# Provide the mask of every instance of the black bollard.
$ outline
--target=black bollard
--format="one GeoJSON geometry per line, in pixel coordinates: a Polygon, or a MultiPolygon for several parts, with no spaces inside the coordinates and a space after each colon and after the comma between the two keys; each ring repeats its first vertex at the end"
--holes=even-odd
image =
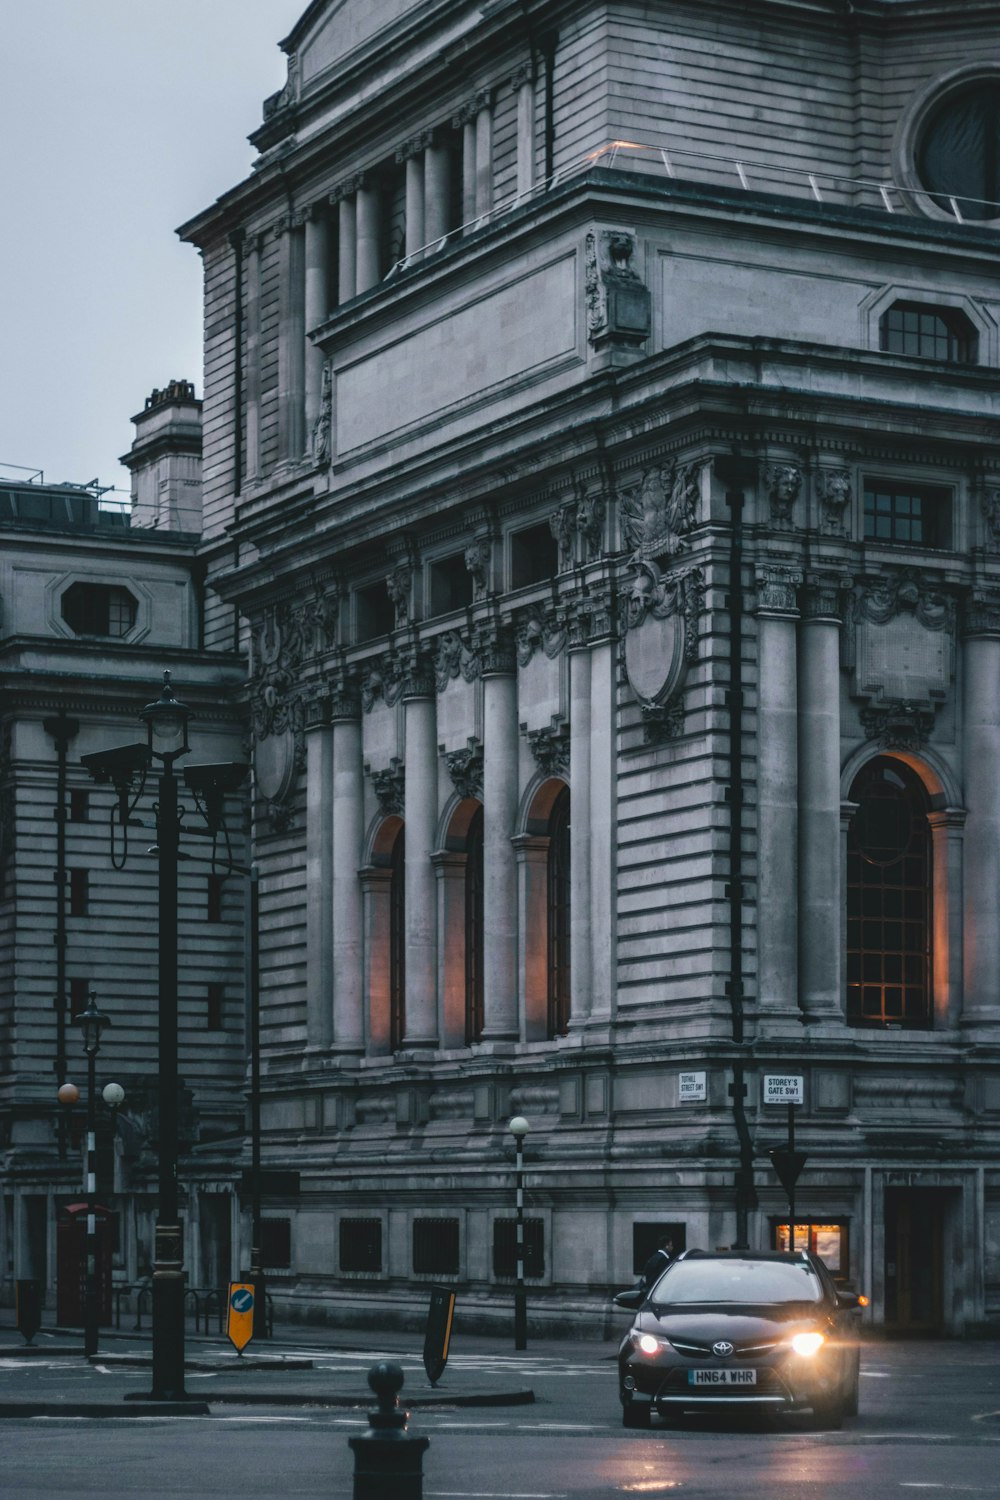
{"type": "Polygon", "coordinates": [[[372,1366],[368,1375],[368,1384],[378,1399],[379,1410],[369,1412],[370,1432],[362,1436],[349,1438],[349,1445],[355,1454],[354,1500],[422,1500],[423,1490],[422,1459],[430,1441],[425,1437],[413,1438],[405,1431],[410,1412],[400,1408],[397,1395],[404,1382],[403,1370],[396,1363],[381,1361],[372,1366]]]}

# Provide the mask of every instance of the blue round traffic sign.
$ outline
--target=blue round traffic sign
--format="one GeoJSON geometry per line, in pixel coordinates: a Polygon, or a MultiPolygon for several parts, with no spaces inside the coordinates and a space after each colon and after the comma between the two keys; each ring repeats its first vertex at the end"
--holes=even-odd
{"type": "Polygon", "coordinates": [[[246,1313],[252,1310],[254,1302],[254,1295],[252,1290],[247,1288],[238,1288],[232,1293],[230,1303],[233,1310],[238,1313],[246,1313]]]}

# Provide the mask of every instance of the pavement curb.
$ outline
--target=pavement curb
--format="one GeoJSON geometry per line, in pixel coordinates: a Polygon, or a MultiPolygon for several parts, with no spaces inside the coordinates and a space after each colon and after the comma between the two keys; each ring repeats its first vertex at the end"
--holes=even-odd
{"type": "Polygon", "coordinates": [[[78,1417],[104,1418],[156,1416],[211,1416],[209,1404],[203,1401],[168,1402],[149,1402],[144,1405],[127,1405],[124,1401],[116,1403],[54,1402],[23,1402],[0,1402],[0,1418],[31,1418],[42,1417],[55,1418],[78,1417]]]}
{"type": "MultiPolygon", "coordinates": [[[[279,1392],[235,1392],[213,1392],[208,1401],[154,1402],[130,1395],[117,1402],[0,1402],[0,1418],[67,1417],[210,1416],[213,1405],[322,1407],[364,1410],[372,1407],[372,1394],[343,1395],[279,1392]]],[[[407,1410],[438,1408],[508,1406],[534,1404],[534,1390],[524,1389],[507,1392],[446,1395],[442,1393],[407,1399],[403,1404],[407,1410]]]]}

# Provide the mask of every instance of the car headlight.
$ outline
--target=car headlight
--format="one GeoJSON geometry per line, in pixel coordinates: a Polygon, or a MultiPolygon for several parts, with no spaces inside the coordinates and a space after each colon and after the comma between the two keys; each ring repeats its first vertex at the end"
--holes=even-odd
{"type": "Polygon", "coordinates": [[[668,1347],[668,1341],[649,1334],[643,1334],[636,1339],[636,1346],[639,1351],[647,1355],[654,1355],[668,1347]]]}
{"type": "Polygon", "coordinates": [[[813,1356],[825,1344],[825,1336],[821,1333],[815,1332],[800,1332],[791,1339],[791,1346],[795,1353],[807,1357],[813,1356]]]}

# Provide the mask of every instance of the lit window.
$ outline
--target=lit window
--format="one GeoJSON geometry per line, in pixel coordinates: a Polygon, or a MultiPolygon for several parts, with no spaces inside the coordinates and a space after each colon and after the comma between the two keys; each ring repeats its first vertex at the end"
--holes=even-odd
{"type": "Polygon", "coordinates": [[[932,1023],[931,968],[931,896],[932,850],[927,795],[918,777],[903,762],[880,756],[863,769],[851,787],[850,800],[858,805],[848,831],[847,876],[847,1016],[849,1025],[872,1028],[929,1028],[932,1023]]]}
{"type": "Polygon", "coordinates": [[[135,623],[137,607],[136,600],[128,590],[120,587],[79,582],[70,586],[61,597],[62,617],[76,634],[120,638],[128,634],[135,623]]]}
{"type": "Polygon", "coordinates": [[[977,334],[968,317],[959,310],[903,301],[897,301],[880,318],[880,347],[883,351],[957,363],[974,363],[977,356],[977,334]]]}
{"type": "Polygon", "coordinates": [[[942,548],[950,545],[950,493],[942,487],[923,486],[876,479],[866,479],[864,489],[864,533],[866,539],[923,548],[942,548]]]}
{"type": "MultiPolygon", "coordinates": [[[[809,1251],[820,1259],[834,1278],[840,1280],[849,1274],[847,1221],[820,1222],[801,1222],[796,1219],[795,1236],[795,1248],[809,1251]]],[[[773,1223],[773,1248],[786,1253],[789,1248],[789,1238],[788,1223],[773,1223]]]]}

